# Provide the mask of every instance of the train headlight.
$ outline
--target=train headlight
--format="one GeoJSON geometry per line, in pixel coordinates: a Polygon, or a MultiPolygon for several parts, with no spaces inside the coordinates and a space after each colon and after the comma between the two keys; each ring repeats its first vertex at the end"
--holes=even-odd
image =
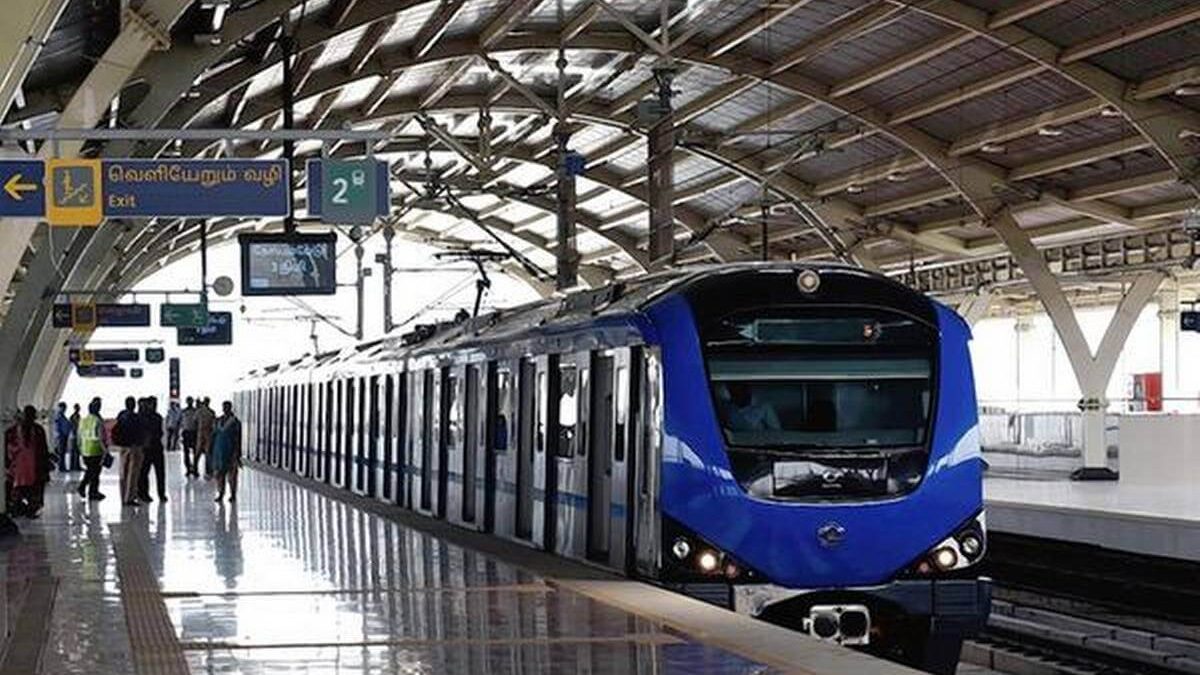
{"type": "Polygon", "coordinates": [[[968,559],[975,559],[983,552],[983,544],[979,537],[974,533],[968,533],[959,540],[961,550],[968,559]]]}
{"type": "Polygon", "coordinates": [[[686,539],[680,537],[675,540],[672,546],[672,553],[677,559],[682,560],[688,557],[691,551],[691,546],[686,539]]]}
{"type": "Polygon", "coordinates": [[[797,286],[800,291],[806,294],[810,294],[814,293],[819,289],[821,281],[820,276],[815,270],[808,269],[801,272],[797,278],[797,286]]]}
{"type": "Polygon", "coordinates": [[[703,551],[697,558],[697,564],[701,571],[707,574],[712,572],[717,569],[720,561],[717,555],[711,551],[703,551]]]}
{"type": "Polygon", "coordinates": [[[937,549],[932,556],[932,560],[937,568],[943,571],[948,571],[954,569],[959,561],[959,555],[953,548],[946,546],[937,549]]]}
{"type": "Polygon", "coordinates": [[[986,524],[983,511],[962,526],[952,535],[944,539],[907,568],[906,573],[915,576],[926,576],[937,573],[952,572],[965,569],[979,562],[986,551],[986,524]]]}

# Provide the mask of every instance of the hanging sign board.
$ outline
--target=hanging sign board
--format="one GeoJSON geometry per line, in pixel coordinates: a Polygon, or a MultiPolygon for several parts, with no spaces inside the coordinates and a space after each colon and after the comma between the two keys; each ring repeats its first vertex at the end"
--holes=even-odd
{"type": "Polygon", "coordinates": [[[39,160],[0,161],[0,216],[8,218],[40,218],[44,216],[46,207],[44,183],[45,165],[39,160]]]}
{"type": "Polygon", "coordinates": [[[320,234],[240,234],[242,278],[241,284],[243,296],[310,295],[333,295],[337,291],[336,268],[336,235],[332,233],[320,234]]]}
{"type": "Polygon", "coordinates": [[[371,224],[378,217],[390,214],[390,182],[389,167],[386,161],[369,159],[351,161],[329,160],[309,160],[306,166],[307,174],[307,200],[309,215],[321,218],[322,222],[336,224],[371,224]]]}
{"type": "Polygon", "coordinates": [[[179,327],[183,326],[200,327],[207,325],[209,312],[207,305],[200,303],[195,304],[164,304],[160,306],[160,327],[179,327]]]}
{"type": "Polygon", "coordinates": [[[1180,329],[1183,331],[1200,332],[1200,311],[1185,310],[1180,312],[1180,329]]]}
{"type": "Polygon", "coordinates": [[[145,361],[149,364],[157,364],[162,363],[165,359],[165,350],[161,348],[147,348],[145,351],[145,361]]]}
{"type": "Polygon", "coordinates": [[[136,349],[100,349],[90,350],[73,348],[68,351],[69,362],[74,363],[92,364],[101,363],[139,362],[141,353],[136,349]]]}
{"type": "Polygon", "coordinates": [[[290,214],[289,165],[286,160],[187,160],[115,159],[103,161],[104,216],[120,218],[182,217],[281,217],[290,214]]]}
{"type": "Polygon", "coordinates": [[[86,378],[122,378],[126,376],[126,370],[115,364],[105,363],[106,364],[85,365],[81,364],[76,366],[77,374],[86,378]]]}
{"type": "Polygon", "coordinates": [[[52,226],[96,227],[104,220],[103,190],[101,180],[101,160],[49,159],[45,166],[46,218],[52,226]]]}
{"type": "Polygon", "coordinates": [[[73,328],[77,330],[88,330],[98,327],[150,327],[150,305],[142,304],[76,304],[56,303],[53,308],[52,321],[53,328],[73,328]]]}
{"type": "Polygon", "coordinates": [[[177,327],[177,345],[184,346],[232,345],[232,314],[228,312],[209,312],[209,323],[203,327],[177,327]]]}
{"type": "Polygon", "coordinates": [[[169,400],[178,401],[180,397],[181,374],[180,370],[180,359],[176,357],[172,357],[169,361],[169,400]]]}
{"type": "Polygon", "coordinates": [[[139,368],[132,368],[129,372],[130,377],[136,379],[142,378],[144,373],[143,369],[139,368]]]}

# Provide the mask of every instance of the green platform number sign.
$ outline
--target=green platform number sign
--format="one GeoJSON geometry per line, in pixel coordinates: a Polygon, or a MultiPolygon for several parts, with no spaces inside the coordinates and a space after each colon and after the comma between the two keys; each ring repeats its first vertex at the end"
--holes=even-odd
{"type": "Polygon", "coordinates": [[[165,327],[203,327],[207,325],[209,320],[209,314],[207,306],[203,304],[162,304],[160,308],[160,326],[165,327]]]}
{"type": "Polygon", "coordinates": [[[375,160],[347,161],[326,160],[322,162],[322,189],[321,196],[322,220],[331,223],[358,224],[372,224],[376,217],[377,207],[376,203],[377,177],[375,160]]]}

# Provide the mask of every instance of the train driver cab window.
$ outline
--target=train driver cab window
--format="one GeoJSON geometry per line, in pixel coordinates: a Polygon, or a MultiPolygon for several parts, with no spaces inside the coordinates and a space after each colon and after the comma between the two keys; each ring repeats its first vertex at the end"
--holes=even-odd
{"type": "Polygon", "coordinates": [[[579,408],[579,368],[573,364],[563,364],[559,370],[558,428],[557,447],[557,453],[559,457],[570,458],[575,456],[578,443],[577,439],[579,428],[578,412],[579,408]]]}
{"type": "Polygon", "coordinates": [[[937,333],[934,328],[910,316],[878,307],[777,307],[742,309],[708,322],[702,329],[713,403],[730,451],[734,473],[753,495],[783,498],[878,496],[901,493],[915,487],[923,473],[927,455],[927,437],[932,410],[937,333]],[[815,476],[841,476],[831,485],[819,486],[815,476]]]}
{"type": "Polygon", "coordinates": [[[509,448],[509,427],[512,416],[512,373],[508,370],[497,370],[496,392],[497,398],[495,407],[496,417],[493,422],[492,437],[492,447],[495,452],[506,452],[509,448]]]}

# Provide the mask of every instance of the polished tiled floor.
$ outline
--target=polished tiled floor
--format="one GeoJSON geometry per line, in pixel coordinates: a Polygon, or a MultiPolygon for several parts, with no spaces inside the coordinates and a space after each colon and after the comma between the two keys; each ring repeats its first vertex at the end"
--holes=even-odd
{"type": "MultiPolygon", "coordinates": [[[[718,648],[701,644],[660,625],[560,588],[493,558],[469,551],[262,473],[248,472],[238,505],[214,504],[211,483],[183,480],[172,456],[170,502],[123,510],[114,497],[99,503],[81,502],[56,473],[41,520],[20,522],[23,536],[0,546],[7,611],[2,619],[11,626],[21,611],[36,610],[25,603],[31,580],[53,578],[59,582],[48,621],[41,671],[47,673],[135,673],[130,631],[146,630],[131,601],[128,571],[118,579],[115,555],[146,557],[135,562],[157,579],[161,592],[151,589],[152,602],[164,604],[179,649],[193,673],[766,673],[769,668],[718,648]],[[132,534],[136,544],[114,547],[114,533],[132,534]]],[[[109,471],[103,490],[116,495],[115,472],[109,471]]]]}

